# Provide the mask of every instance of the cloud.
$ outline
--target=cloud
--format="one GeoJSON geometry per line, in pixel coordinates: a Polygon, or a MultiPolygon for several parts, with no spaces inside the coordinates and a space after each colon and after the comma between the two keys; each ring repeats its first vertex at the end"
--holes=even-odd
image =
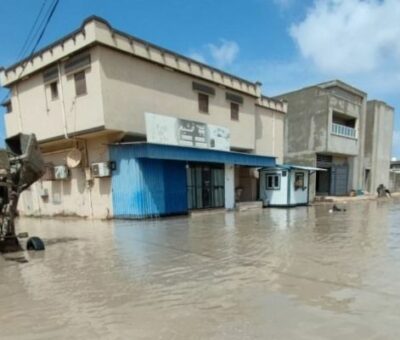
{"type": "Polygon", "coordinates": [[[230,41],[222,39],[219,44],[208,44],[209,51],[215,63],[219,67],[224,67],[229,65],[233,63],[237,56],[239,52],[239,47],[237,43],[233,41],[230,41]]]}
{"type": "Polygon", "coordinates": [[[396,0],[316,0],[303,21],[292,26],[289,32],[297,44],[303,57],[312,61],[321,72],[328,73],[336,72],[340,74],[354,74],[362,72],[372,72],[378,70],[389,70],[400,74],[400,1],[396,0]]]}
{"type": "Polygon", "coordinates": [[[231,41],[223,39],[220,39],[219,43],[211,43],[204,45],[201,49],[193,51],[187,54],[189,57],[203,63],[208,63],[216,65],[218,67],[223,68],[232,65],[236,59],[238,55],[240,50],[239,46],[235,41],[231,41]]]}
{"type": "Polygon", "coordinates": [[[273,61],[266,59],[253,59],[250,61],[237,61],[231,68],[231,72],[244,78],[253,81],[260,81],[263,85],[263,92],[269,96],[274,96],[307,86],[322,82],[326,79],[318,73],[314,72],[313,68],[302,60],[289,60],[273,61]]]}

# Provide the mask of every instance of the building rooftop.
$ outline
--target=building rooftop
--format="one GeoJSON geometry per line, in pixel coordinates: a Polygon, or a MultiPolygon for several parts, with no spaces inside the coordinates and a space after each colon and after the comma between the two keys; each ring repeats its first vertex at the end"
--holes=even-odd
{"type": "MultiPolygon", "coordinates": [[[[282,103],[276,99],[261,100],[261,83],[250,81],[177,53],[113,28],[107,20],[97,16],[91,16],[84,20],[81,27],[39,50],[27,58],[21,60],[6,68],[0,68],[0,81],[2,86],[9,87],[16,82],[54,63],[67,58],[74,53],[94,45],[101,45],[106,46],[162,66],[169,69],[192,75],[199,78],[246,94],[260,99],[260,105],[264,106],[270,103],[282,103]]],[[[284,105],[274,105],[274,110],[284,111],[284,105]]]]}
{"type": "Polygon", "coordinates": [[[328,81],[325,82],[307,86],[291,91],[283,93],[273,97],[275,99],[279,99],[286,95],[287,95],[298,92],[317,87],[323,89],[327,89],[333,87],[339,87],[347,91],[355,94],[362,97],[366,97],[367,93],[356,88],[340,80],[336,79],[328,81]]]}

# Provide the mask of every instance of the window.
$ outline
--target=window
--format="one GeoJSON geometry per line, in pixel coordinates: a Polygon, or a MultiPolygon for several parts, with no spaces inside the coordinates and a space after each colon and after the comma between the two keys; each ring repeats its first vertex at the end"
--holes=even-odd
{"type": "Polygon", "coordinates": [[[237,103],[232,102],[230,103],[231,113],[231,120],[239,120],[239,104],[237,103]]]}
{"type": "Polygon", "coordinates": [[[80,54],[73,56],[66,61],[64,66],[64,70],[66,74],[71,73],[78,70],[83,68],[90,67],[91,59],[90,54],[85,52],[80,54]]]}
{"type": "Polygon", "coordinates": [[[81,71],[74,74],[75,86],[76,95],[78,96],[82,95],[87,94],[86,80],[85,75],[85,71],[81,71]]]}
{"type": "Polygon", "coordinates": [[[209,113],[209,96],[205,94],[201,93],[198,93],[198,97],[199,111],[203,113],[209,113]]]}
{"type": "Polygon", "coordinates": [[[304,173],[300,173],[296,172],[295,175],[295,180],[294,184],[295,190],[299,190],[300,189],[304,190],[306,189],[304,185],[304,173]]]}
{"type": "Polygon", "coordinates": [[[267,175],[266,178],[266,189],[271,190],[279,190],[280,188],[280,175],[276,174],[277,175],[267,175]]]}
{"type": "Polygon", "coordinates": [[[50,82],[51,98],[53,100],[57,100],[59,96],[58,95],[58,82],[56,81],[51,83],[50,82]]]}
{"type": "Polygon", "coordinates": [[[6,111],[6,113],[11,113],[12,111],[12,105],[11,100],[9,100],[2,105],[5,107],[6,111]]]}

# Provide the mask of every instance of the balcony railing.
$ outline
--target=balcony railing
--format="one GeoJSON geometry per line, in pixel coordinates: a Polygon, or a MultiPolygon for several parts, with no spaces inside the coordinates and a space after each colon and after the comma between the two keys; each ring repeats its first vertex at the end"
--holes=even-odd
{"type": "Polygon", "coordinates": [[[356,129],[344,125],[333,123],[332,124],[332,133],[336,135],[352,138],[357,138],[356,135],[356,129]]]}

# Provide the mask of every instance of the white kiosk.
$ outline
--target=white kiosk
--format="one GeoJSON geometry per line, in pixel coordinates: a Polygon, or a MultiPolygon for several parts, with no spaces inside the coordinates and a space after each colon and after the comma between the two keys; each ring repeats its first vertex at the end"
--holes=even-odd
{"type": "Polygon", "coordinates": [[[316,171],[325,171],[325,169],[296,165],[278,165],[273,168],[263,168],[259,170],[260,174],[260,197],[262,200],[264,206],[279,207],[289,207],[309,204],[309,187],[310,175],[316,171]]]}

